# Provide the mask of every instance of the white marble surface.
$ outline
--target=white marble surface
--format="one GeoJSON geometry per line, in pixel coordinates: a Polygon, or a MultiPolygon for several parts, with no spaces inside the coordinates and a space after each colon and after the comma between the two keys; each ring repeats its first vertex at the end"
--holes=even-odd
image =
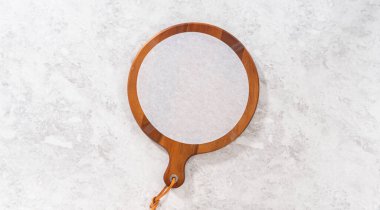
{"type": "Polygon", "coordinates": [[[29,0],[0,0],[0,209],[8,210],[73,209],[97,210],[104,209],[148,209],[150,200],[163,186],[162,176],[168,161],[165,151],[145,137],[133,120],[124,89],[131,61],[143,43],[158,31],[173,24],[190,21],[208,22],[224,28],[240,39],[250,51],[258,67],[261,84],[259,107],[250,126],[238,140],[222,150],[190,159],[187,168],[187,180],[181,188],[174,190],[163,201],[160,209],[227,209],[309,209],[380,210],[380,2],[373,0],[324,1],[318,0],[204,1],[169,0],[155,1],[29,0]]]}
{"type": "Polygon", "coordinates": [[[142,108],[146,116],[153,126],[169,138],[188,144],[198,144],[210,142],[223,136],[233,129],[244,113],[248,99],[249,86],[247,74],[242,62],[237,55],[230,47],[220,40],[208,35],[192,32],[175,35],[166,39],[153,48],[144,59],[139,71],[137,81],[137,94],[142,108]]]}

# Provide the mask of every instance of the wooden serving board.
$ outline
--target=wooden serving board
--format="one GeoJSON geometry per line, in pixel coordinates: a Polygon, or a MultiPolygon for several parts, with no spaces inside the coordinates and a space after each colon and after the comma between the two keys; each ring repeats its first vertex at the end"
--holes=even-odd
{"type": "Polygon", "coordinates": [[[185,165],[187,161],[191,156],[214,151],[219,149],[227,145],[233,141],[245,130],[253,116],[258,103],[259,93],[259,80],[257,70],[253,60],[249,53],[242,43],[229,33],[221,28],[205,23],[183,23],[165,29],[148,41],[138,53],[131,66],[128,81],[127,88],[129,103],[134,117],[137,123],[144,133],[154,141],[166,149],[169,155],[169,163],[164,176],[164,181],[168,187],[171,182],[171,178],[175,177],[177,180],[173,187],[179,187],[184,183],[185,177],[185,165]],[[247,74],[249,85],[248,101],[244,112],[242,116],[235,126],[227,133],[223,136],[207,143],[199,144],[189,144],[181,143],[180,139],[175,140],[166,136],[156,129],[150,122],[144,113],[137,96],[137,79],[141,64],[146,56],[152,48],[165,39],[176,34],[186,32],[197,32],[209,35],[220,40],[230,47],[237,55],[243,64],[247,74]]]}

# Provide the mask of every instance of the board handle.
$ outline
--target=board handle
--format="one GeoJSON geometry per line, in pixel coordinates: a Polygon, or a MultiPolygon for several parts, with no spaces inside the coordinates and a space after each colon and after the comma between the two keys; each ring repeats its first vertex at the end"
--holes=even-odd
{"type": "Polygon", "coordinates": [[[176,178],[176,182],[173,187],[173,188],[177,188],[179,187],[184,183],[185,179],[185,166],[188,159],[195,154],[194,150],[192,145],[188,145],[179,143],[175,144],[173,144],[168,152],[169,154],[169,163],[165,172],[164,177],[164,182],[168,187],[171,183],[172,178],[176,178]]]}

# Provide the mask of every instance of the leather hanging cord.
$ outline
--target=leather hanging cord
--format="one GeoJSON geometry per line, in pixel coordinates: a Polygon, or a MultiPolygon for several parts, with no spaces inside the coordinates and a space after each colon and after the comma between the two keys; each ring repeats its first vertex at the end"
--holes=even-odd
{"type": "Polygon", "coordinates": [[[169,186],[165,186],[159,194],[153,198],[151,203],[150,206],[150,210],[156,210],[157,207],[161,198],[167,194],[174,185],[176,182],[176,178],[172,178],[171,184],[169,186]]]}

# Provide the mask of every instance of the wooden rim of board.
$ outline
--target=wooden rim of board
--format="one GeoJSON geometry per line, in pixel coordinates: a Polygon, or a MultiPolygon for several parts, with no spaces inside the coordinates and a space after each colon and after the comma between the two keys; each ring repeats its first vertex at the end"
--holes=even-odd
{"type": "Polygon", "coordinates": [[[169,155],[169,164],[164,175],[164,181],[168,187],[173,176],[177,178],[174,188],[181,186],[185,179],[185,165],[188,159],[194,155],[215,151],[227,145],[233,141],[245,130],[253,116],[258,102],[259,92],[259,82],[257,70],[253,60],[249,53],[240,41],[226,31],[218,27],[204,23],[185,23],[172,26],[162,31],[146,43],[138,53],[133,62],[130,70],[127,87],[128,97],[131,110],[137,123],[144,133],[154,141],[166,149],[169,155]],[[137,90],[137,78],[140,67],[144,59],[151,49],[167,38],[177,34],[187,32],[198,32],[212,36],[220,40],[230,47],[237,55],[243,64],[247,74],[249,85],[249,90],[248,101],[244,112],[237,124],[227,133],[223,136],[210,142],[201,144],[188,144],[177,141],[166,136],[156,129],[150,122],[144,113],[138,99],[137,90]]]}

